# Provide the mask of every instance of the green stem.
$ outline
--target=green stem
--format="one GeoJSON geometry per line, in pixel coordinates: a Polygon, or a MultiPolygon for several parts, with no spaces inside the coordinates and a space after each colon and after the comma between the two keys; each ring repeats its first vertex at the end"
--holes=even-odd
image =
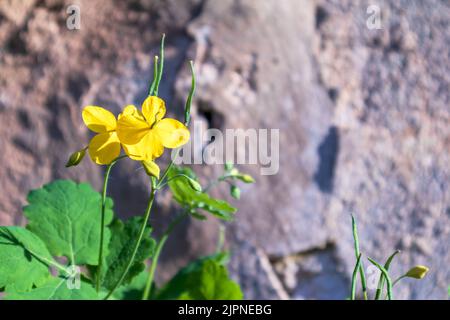
{"type": "Polygon", "coordinates": [[[355,300],[356,298],[356,280],[358,272],[361,262],[361,254],[359,254],[352,276],[351,289],[351,300],[355,300]]]}
{"type": "Polygon", "coordinates": [[[220,222],[219,229],[219,235],[216,247],[216,253],[218,254],[222,252],[224,246],[225,240],[225,226],[221,223],[220,222]]]}
{"type": "MultiPolygon", "coordinates": [[[[184,125],[189,128],[190,120],[190,113],[193,96],[195,92],[195,88],[196,84],[195,75],[193,64],[191,60],[190,66],[192,77],[191,87],[185,106],[185,120],[184,125]]],[[[161,43],[161,60],[159,72],[158,71],[159,79],[156,83],[155,94],[156,96],[158,93],[158,85],[163,68],[162,63],[163,65],[164,59],[164,40],[165,36],[163,33],[163,37],[161,43]]],[[[178,149],[175,155],[167,167],[163,174],[159,180],[161,185],[166,177],[170,169],[176,160],[180,151],[178,149]]]]}
{"type": "Polygon", "coordinates": [[[164,50],[165,34],[162,35],[162,36],[160,48],[160,61],[158,67],[157,78],[156,79],[153,95],[158,97],[159,87],[162,77],[164,64],[164,50]]]}
{"type": "Polygon", "coordinates": [[[396,284],[401,280],[404,278],[406,278],[406,276],[404,275],[398,278],[394,281],[393,280],[392,287],[396,286],[394,285],[396,284]]]}
{"type": "Polygon", "coordinates": [[[220,182],[227,181],[228,177],[229,178],[234,176],[230,175],[226,174],[228,175],[223,175],[219,177],[215,180],[210,183],[207,186],[204,190],[204,192],[206,192],[210,191],[210,189],[218,185],[220,182]]]}
{"type": "Polygon", "coordinates": [[[163,179],[162,181],[161,179],[156,188],[159,190],[160,189],[167,185],[169,182],[177,178],[183,177],[187,179],[191,179],[190,177],[185,174],[177,174],[169,178],[163,183],[163,179]]]}
{"type": "Polygon", "coordinates": [[[149,89],[149,96],[152,96],[154,92],[156,83],[158,76],[158,56],[155,56],[154,59],[154,71],[153,80],[151,85],[149,89]]]}
{"type": "Polygon", "coordinates": [[[185,125],[188,126],[190,122],[190,113],[193,95],[194,95],[196,86],[195,72],[194,70],[193,61],[190,61],[189,64],[191,72],[192,77],[191,82],[191,88],[187,99],[185,105],[185,125]]]}
{"type": "Polygon", "coordinates": [[[153,259],[150,267],[149,274],[147,279],[146,284],[142,298],[142,300],[148,300],[150,294],[155,273],[159,258],[161,252],[163,247],[167,240],[170,234],[174,228],[178,223],[182,221],[182,219],[188,215],[188,212],[185,212],[179,216],[174,220],[171,223],[163,234],[156,247],[153,259]]]}
{"type": "Polygon", "coordinates": [[[393,298],[392,290],[393,286],[392,282],[388,273],[386,269],[378,263],[372,259],[370,258],[368,258],[369,261],[377,267],[378,267],[380,271],[381,271],[385,278],[387,283],[387,295],[389,300],[392,300],[393,298]]]}
{"type": "MultiPolygon", "coordinates": [[[[381,296],[384,286],[384,278],[385,280],[383,273],[380,273],[380,276],[376,292],[375,299],[375,300],[379,300],[381,296]]],[[[398,250],[396,250],[387,260],[384,266],[384,268],[387,270],[385,271],[389,271],[390,265],[393,259],[400,251],[398,250]]],[[[394,281],[394,283],[393,286],[395,283],[394,281]]]]}
{"type": "MultiPolygon", "coordinates": [[[[352,224],[354,243],[354,245],[355,255],[357,259],[360,254],[359,241],[357,230],[356,222],[353,216],[354,215],[351,216],[352,220],[352,224]]],[[[361,280],[361,284],[363,293],[364,300],[368,300],[367,287],[366,283],[366,279],[364,271],[363,263],[361,262],[359,267],[359,271],[361,280]]]]}
{"type": "Polygon", "coordinates": [[[150,216],[151,210],[154,200],[157,189],[156,188],[156,183],[154,178],[152,178],[151,192],[147,208],[145,213],[143,222],[131,256],[120,278],[106,296],[103,300],[107,300],[122,283],[133,263],[140,245],[148,223],[150,216]]]}
{"type": "Polygon", "coordinates": [[[169,164],[165,170],[163,174],[159,180],[159,182],[157,188],[160,188],[170,169],[172,167],[178,156],[179,151],[177,148],[177,151],[174,157],[169,164]]]}
{"type": "Polygon", "coordinates": [[[106,200],[108,183],[111,170],[115,163],[126,156],[120,156],[112,161],[107,167],[105,174],[102,193],[101,219],[100,240],[99,255],[98,260],[98,264],[96,276],[96,288],[98,294],[100,287],[101,277],[101,273],[103,261],[104,234],[105,222],[105,218],[106,200]]]}

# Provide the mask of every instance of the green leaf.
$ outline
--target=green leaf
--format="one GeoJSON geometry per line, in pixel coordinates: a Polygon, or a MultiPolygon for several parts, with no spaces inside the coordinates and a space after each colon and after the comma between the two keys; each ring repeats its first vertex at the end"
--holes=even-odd
{"type": "Polygon", "coordinates": [[[225,254],[219,254],[200,259],[190,264],[179,271],[171,281],[162,288],[158,295],[158,299],[205,300],[238,300],[243,299],[243,294],[238,284],[229,278],[227,270],[224,265],[225,254]]]}
{"type": "Polygon", "coordinates": [[[91,284],[84,281],[81,281],[79,289],[75,288],[70,289],[68,285],[68,280],[64,278],[53,278],[41,286],[40,286],[30,291],[13,290],[8,292],[6,296],[6,300],[93,300],[98,299],[98,297],[95,290],[91,284]]]}
{"type": "Polygon", "coordinates": [[[40,285],[50,278],[49,268],[47,264],[48,261],[53,262],[53,259],[42,240],[30,231],[20,227],[6,227],[2,226],[0,229],[0,288],[4,288],[9,291],[9,287],[13,285],[17,290],[26,291],[31,289],[35,285],[40,285]]]}
{"type": "MultiPolygon", "coordinates": [[[[93,190],[89,184],[77,184],[69,180],[57,180],[39,189],[31,191],[27,197],[29,205],[24,208],[24,213],[29,222],[27,228],[40,237],[46,244],[51,254],[55,256],[65,256],[75,264],[81,264],[98,265],[98,246],[100,239],[101,197],[99,193],[93,190]]],[[[108,198],[105,215],[105,221],[107,225],[112,220],[112,200],[108,198]]],[[[110,236],[109,230],[105,228],[105,247],[107,246],[110,236]]]]}
{"type": "Polygon", "coordinates": [[[207,220],[207,217],[204,215],[198,212],[194,209],[192,209],[191,211],[190,209],[189,215],[198,220],[204,221],[207,220]]]}
{"type": "Polygon", "coordinates": [[[143,292],[145,287],[148,275],[147,271],[143,271],[133,278],[131,282],[125,285],[120,287],[115,291],[113,295],[114,299],[121,300],[138,300],[142,299],[143,292]]]}
{"type": "MultiPolygon", "coordinates": [[[[231,220],[237,209],[233,207],[225,201],[213,198],[206,193],[193,190],[187,179],[173,179],[168,182],[169,186],[176,201],[181,205],[190,209],[201,209],[209,212],[220,219],[227,220],[231,220]]],[[[181,168],[173,165],[168,174],[168,179],[177,175],[183,174],[189,177],[195,181],[199,181],[191,169],[187,168],[181,168]]]]}
{"type": "MultiPolygon", "coordinates": [[[[141,227],[143,221],[143,217],[134,217],[127,220],[125,223],[116,218],[110,226],[111,234],[111,240],[109,246],[109,253],[106,257],[102,274],[102,286],[108,289],[112,289],[122,274],[133,252],[133,248],[141,227]]],[[[155,242],[150,236],[152,229],[148,226],[138,249],[134,262],[130,268],[122,284],[130,283],[132,279],[143,271],[146,266],[144,261],[152,256],[155,246],[155,242]]]]}

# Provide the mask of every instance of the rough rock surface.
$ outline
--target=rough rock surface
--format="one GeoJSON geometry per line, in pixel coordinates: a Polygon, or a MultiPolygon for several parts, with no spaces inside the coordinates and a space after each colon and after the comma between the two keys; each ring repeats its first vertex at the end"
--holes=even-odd
{"type": "MultiPolygon", "coordinates": [[[[167,67],[161,94],[171,107],[172,114],[179,114],[189,83],[186,59],[195,59],[199,84],[193,112],[195,119],[212,128],[280,128],[280,169],[276,176],[260,176],[257,164],[241,167],[257,177],[257,184],[244,187],[236,221],[228,225],[228,245],[234,254],[229,268],[242,285],[248,298],[343,299],[348,295],[349,278],[354,262],[350,224],[350,212],[358,218],[362,250],[367,255],[381,261],[395,249],[403,250],[392,270],[397,275],[415,263],[431,266],[431,273],[421,282],[407,281],[394,290],[397,298],[446,299],[449,284],[450,186],[450,125],[449,92],[450,8],[446,1],[380,1],[382,30],[370,30],[366,25],[369,1],[300,0],[270,1],[244,0],[240,1],[200,0],[181,1],[135,0],[126,2],[37,0],[0,1],[0,122],[1,169],[0,224],[24,223],[21,213],[26,191],[56,178],[69,178],[90,182],[99,190],[102,178],[101,169],[87,161],[75,169],[64,169],[66,156],[89,140],[89,133],[81,122],[80,111],[85,104],[97,104],[118,112],[124,104],[140,102],[145,97],[151,72],[151,57],[156,54],[161,33],[167,33],[167,67]],[[81,8],[81,30],[66,29],[67,6],[76,3],[81,8]]],[[[188,260],[215,249],[218,223],[210,219],[206,222],[188,221],[179,227],[167,247],[158,276],[161,282],[188,260]]],[[[139,214],[144,210],[148,189],[145,176],[132,162],[122,162],[114,172],[111,193],[115,197],[117,211],[123,216],[139,214]]],[[[169,206],[170,196],[162,193],[153,219],[164,218],[156,227],[160,231],[177,208],[169,206]]],[[[221,168],[197,165],[195,169],[204,179],[218,174],[221,168]]],[[[216,195],[226,196],[227,190],[219,188],[216,195]]]]}

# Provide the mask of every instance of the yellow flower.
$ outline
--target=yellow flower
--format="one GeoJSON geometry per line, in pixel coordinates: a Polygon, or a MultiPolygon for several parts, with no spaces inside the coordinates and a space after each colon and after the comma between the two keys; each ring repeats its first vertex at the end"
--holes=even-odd
{"type": "Polygon", "coordinates": [[[143,102],[141,111],[131,105],[127,106],[119,117],[117,125],[117,135],[127,155],[132,159],[142,161],[152,161],[162,155],[164,151],[164,147],[169,148],[176,148],[181,146],[188,142],[190,135],[189,130],[180,122],[174,119],[167,118],[163,119],[166,111],[165,104],[163,100],[155,96],[150,96],[143,102]]]}
{"type": "Polygon", "coordinates": [[[166,111],[164,101],[158,97],[152,96],[146,99],[142,105],[142,111],[138,110],[135,106],[131,105],[126,106],[116,122],[116,117],[109,111],[98,106],[88,106],[83,109],[82,116],[84,122],[88,128],[98,134],[92,138],[88,146],[88,151],[92,160],[98,164],[109,164],[120,155],[121,146],[129,157],[134,160],[142,161],[148,173],[157,177],[159,176],[159,167],[155,164],[153,160],[161,156],[164,151],[164,147],[169,148],[176,148],[182,146],[189,140],[190,134],[187,128],[180,122],[174,119],[167,118],[163,119],[166,111]]]}
{"type": "Polygon", "coordinates": [[[96,106],[88,106],[83,109],[82,114],[83,121],[89,129],[97,133],[91,140],[88,146],[88,151],[90,156],[93,161],[100,165],[109,164],[120,155],[120,142],[116,132],[117,122],[115,116],[109,111],[103,108],[96,106]]]}

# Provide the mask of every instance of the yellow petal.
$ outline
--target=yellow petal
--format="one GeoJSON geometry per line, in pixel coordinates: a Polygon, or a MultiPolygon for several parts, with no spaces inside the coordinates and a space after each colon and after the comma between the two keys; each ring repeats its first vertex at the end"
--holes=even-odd
{"type": "Polygon", "coordinates": [[[149,176],[153,176],[159,179],[160,171],[160,169],[158,165],[153,161],[142,161],[142,164],[146,172],[149,176]]]}
{"type": "Polygon", "coordinates": [[[145,118],[151,127],[155,121],[157,121],[161,120],[164,116],[166,112],[165,103],[161,98],[154,96],[148,96],[150,97],[146,98],[142,105],[142,112],[145,118]]]}
{"type": "Polygon", "coordinates": [[[103,108],[96,106],[86,106],[82,112],[82,117],[84,122],[89,129],[95,132],[100,133],[111,131],[116,129],[116,119],[113,113],[103,108]]]}
{"type": "Polygon", "coordinates": [[[181,146],[188,142],[190,137],[190,133],[186,126],[177,120],[168,118],[166,118],[156,123],[152,130],[160,140],[164,147],[171,148],[176,148],[181,146]]]}
{"type": "Polygon", "coordinates": [[[132,145],[137,143],[149,132],[150,128],[147,122],[138,116],[130,114],[122,114],[117,124],[117,133],[120,141],[124,144],[132,145]]]}
{"type": "Polygon", "coordinates": [[[139,143],[131,145],[123,144],[123,147],[126,153],[130,158],[134,160],[144,161],[151,161],[161,156],[164,151],[164,147],[154,134],[149,130],[146,135],[143,137],[139,143]]]}
{"type": "Polygon", "coordinates": [[[120,155],[120,143],[116,133],[114,132],[107,132],[105,133],[100,133],[93,137],[89,144],[88,148],[89,154],[92,160],[98,164],[109,164],[120,155]]]}
{"type": "Polygon", "coordinates": [[[133,105],[127,105],[123,110],[118,116],[119,121],[120,119],[123,115],[137,115],[138,111],[136,107],[133,105]]]}
{"type": "Polygon", "coordinates": [[[421,265],[417,265],[409,270],[405,275],[407,277],[418,279],[422,279],[428,273],[429,269],[428,267],[421,265]]]}

